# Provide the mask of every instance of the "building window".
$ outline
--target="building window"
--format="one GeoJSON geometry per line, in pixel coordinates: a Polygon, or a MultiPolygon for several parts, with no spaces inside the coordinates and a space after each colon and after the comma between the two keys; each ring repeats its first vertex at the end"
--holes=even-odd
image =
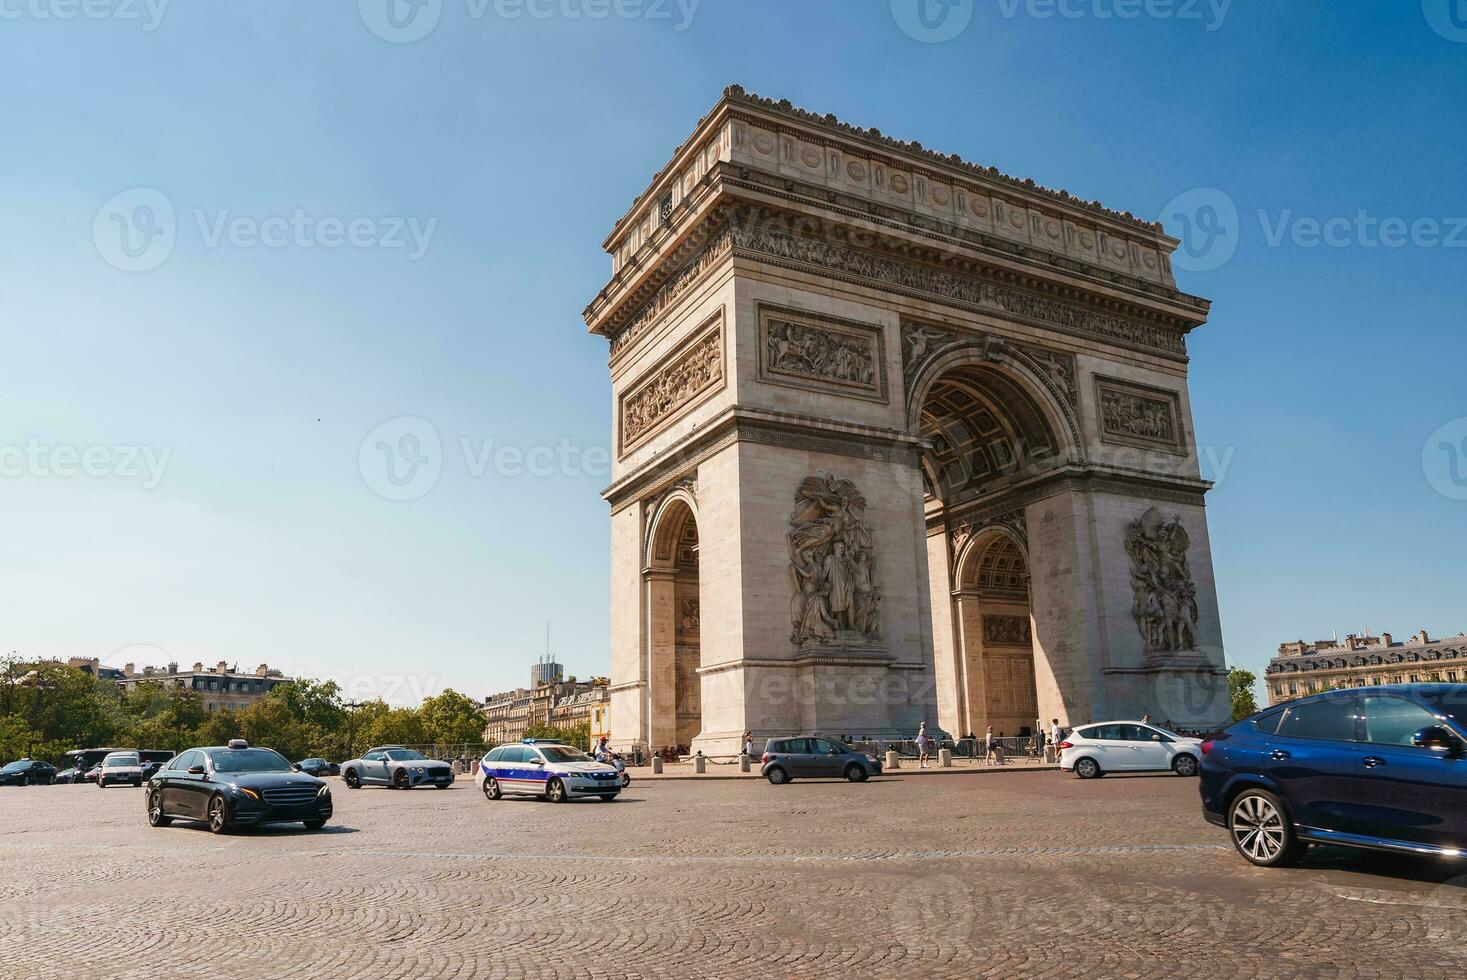
{"type": "Polygon", "coordinates": [[[210,702],[207,706],[208,712],[213,712],[217,709],[214,703],[210,702]]]}
{"type": "Polygon", "coordinates": [[[1414,673],[1410,675],[1410,683],[1419,683],[1420,679],[1419,674],[1414,674],[1414,673]]]}
{"type": "Polygon", "coordinates": [[[1291,681],[1288,686],[1288,691],[1290,695],[1297,695],[1297,685],[1291,681]]]}
{"type": "Polygon", "coordinates": [[[1377,686],[1381,684],[1381,678],[1378,676],[1373,676],[1371,679],[1371,684],[1377,686]]]}

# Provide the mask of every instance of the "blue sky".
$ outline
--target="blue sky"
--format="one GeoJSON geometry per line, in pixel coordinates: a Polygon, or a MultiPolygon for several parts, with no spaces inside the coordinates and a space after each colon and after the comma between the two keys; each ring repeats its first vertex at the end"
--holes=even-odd
{"type": "Polygon", "coordinates": [[[599,241],[729,82],[1153,218],[1179,197],[1213,232],[1181,287],[1215,300],[1212,322],[1191,337],[1193,405],[1199,442],[1220,462],[1208,509],[1229,660],[1259,669],[1280,640],[1364,629],[1453,633],[1467,627],[1462,556],[1467,534],[1467,329],[1466,11],[1435,0],[1376,4],[963,0],[922,29],[909,0],[802,2],[621,0],[620,17],[593,0],[534,5],[438,0],[418,13],[437,20],[417,41],[392,41],[428,22],[383,19],[383,0],[212,4],[14,0],[0,6],[0,83],[7,94],[0,157],[0,469],[2,649],[142,662],[229,660],[328,675],[403,702],[447,685],[477,695],[524,682],[550,620],[552,648],[575,674],[605,671],[608,645],[606,466],[610,411],[604,342],[585,335],[579,311],[610,273],[599,241]],[[431,487],[368,485],[358,457],[437,435],[441,467],[431,487]],[[111,213],[162,227],[171,207],[175,234],[124,242],[111,213]],[[1309,220],[1329,224],[1331,245],[1316,242],[1309,220]]]}

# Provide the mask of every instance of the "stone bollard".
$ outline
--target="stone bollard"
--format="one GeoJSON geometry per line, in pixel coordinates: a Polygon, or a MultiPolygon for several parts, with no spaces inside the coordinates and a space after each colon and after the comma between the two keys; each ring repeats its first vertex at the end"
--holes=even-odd
{"type": "Polygon", "coordinates": [[[895,750],[886,750],[884,768],[887,770],[896,770],[900,768],[900,762],[898,754],[895,750]]]}
{"type": "Polygon", "coordinates": [[[660,775],[663,771],[663,758],[659,755],[654,755],[652,758],[652,773],[655,775],[660,775]]]}
{"type": "Polygon", "coordinates": [[[694,759],[694,772],[697,774],[704,774],[706,771],[706,758],[699,752],[694,759]]]}
{"type": "Polygon", "coordinates": [[[740,770],[744,773],[749,773],[751,770],[751,758],[748,753],[740,753],[740,770]]]}
{"type": "Polygon", "coordinates": [[[939,759],[938,758],[940,768],[950,768],[952,765],[952,754],[950,749],[946,748],[941,748],[938,753],[939,759]]]}

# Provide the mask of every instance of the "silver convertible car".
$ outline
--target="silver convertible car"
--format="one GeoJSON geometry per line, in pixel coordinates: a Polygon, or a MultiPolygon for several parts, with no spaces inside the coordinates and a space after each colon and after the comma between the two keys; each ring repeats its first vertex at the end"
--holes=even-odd
{"type": "Polygon", "coordinates": [[[430,759],[415,751],[401,746],[387,745],[372,748],[359,758],[340,763],[341,776],[349,788],[357,789],[365,785],[380,785],[398,789],[408,789],[429,784],[439,789],[447,789],[454,781],[453,768],[449,763],[430,759]]]}

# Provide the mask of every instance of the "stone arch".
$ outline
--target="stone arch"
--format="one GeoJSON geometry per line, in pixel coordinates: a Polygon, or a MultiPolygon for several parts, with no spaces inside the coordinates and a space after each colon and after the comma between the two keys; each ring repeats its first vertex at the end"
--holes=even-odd
{"type": "Polygon", "coordinates": [[[645,570],[656,567],[669,568],[674,560],[674,540],[689,517],[697,524],[698,510],[696,496],[689,482],[683,481],[661,495],[649,508],[644,539],[642,565],[645,570]]]}
{"type": "Polygon", "coordinates": [[[687,751],[702,729],[701,628],[702,611],[697,504],[694,488],[685,481],[666,492],[650,507],[644,544],[642,584],[645,648],[645,728],[640,737],[650,751],[673,747],[687,751]]]}
{"type": "Polygon", "coordinates": [[[992,726],[996,735],[1030,734],[1039,711],[1029,579],[1028,548],[1020,536],[1010,527],[995,523],[977,530],[956,555],[952,603],[956,634],[954,673],[958,687],[958,721],[963,733],[983,736],[987,727],[992,726]]]}

